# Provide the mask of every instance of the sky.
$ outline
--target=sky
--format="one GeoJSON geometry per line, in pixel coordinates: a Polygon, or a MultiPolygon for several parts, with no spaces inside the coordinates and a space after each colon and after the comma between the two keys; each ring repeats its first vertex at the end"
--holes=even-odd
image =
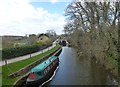
{"type": "Polygon", "coordinates": [[[18,35],[23,36],[27,34],[33,34],[44,33],[48,30],[52,29],[56,31],[57,34],[62,34],[63,32],[63,28],[65,24],[65,22],[64,11],[67,6],[70,2],[69,0],[65,1],[59,0],[51,0],[47,1],[43,0],[0,0],[0,36],[3,35],[18,35]]]}

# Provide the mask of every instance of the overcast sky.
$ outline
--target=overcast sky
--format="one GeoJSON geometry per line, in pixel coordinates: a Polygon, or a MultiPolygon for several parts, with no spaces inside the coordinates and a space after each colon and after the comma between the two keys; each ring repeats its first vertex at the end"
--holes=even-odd
{"type": "Polygon", "coordinates": [[[69,2],[70,4],[70,0],[65,1],[63,2],[59,2],[62,0],[51,0],[47,1],[37,0],[0,0],[0,35],[18,35],[33,34],[44,33],[47,31],[45,30],[53,29],[55,30],[57,34],[61,34],[63,29],[63,27],[65,23],[64,10],[66,7],[69,2]]]}

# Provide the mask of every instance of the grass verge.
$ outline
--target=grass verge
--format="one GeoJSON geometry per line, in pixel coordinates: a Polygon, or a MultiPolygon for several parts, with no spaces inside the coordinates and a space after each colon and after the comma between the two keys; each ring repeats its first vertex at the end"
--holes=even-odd
{"type": "Polygon", "coordinates": [[[8,75],[17,71],[26,66],[39,59],[47,55],[52,53],[61,46],[57,45],[53,48],[51,49],[50,50],[38,55],[25,60],[17,61],[19,62],[12,63],[2,66],[2,85],[12,86],[16,80],[18,80],[21,76],[14,78],[12,78],[8,77],[8,75]]]}

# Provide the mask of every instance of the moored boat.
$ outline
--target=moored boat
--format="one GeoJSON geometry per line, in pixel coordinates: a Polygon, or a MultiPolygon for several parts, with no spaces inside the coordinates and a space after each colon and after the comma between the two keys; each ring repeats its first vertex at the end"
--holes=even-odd
{"type": "Polygon", "coordinates": [[[44,61],[35,67],[31,70],[26,81],[26,86],[29,87],[36,87],[42,84],[46,81],[50,79],[54,73],[54,72],[59,64],[59,60],[58,56],[53,56],[48,59],[44,61]]]}

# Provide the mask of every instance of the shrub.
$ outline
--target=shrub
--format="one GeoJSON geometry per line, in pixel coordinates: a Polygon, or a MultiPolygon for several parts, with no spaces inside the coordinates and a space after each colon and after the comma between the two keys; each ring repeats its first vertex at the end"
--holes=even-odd
{"type": "Polygon", "coordinates": [[[2,58],[4,59],[8,59],[16,57],[21,56],[35,52],[39,51],[39,45],[35,44],[33,45],[28,45],[20,47],[8,48],[3,49],[2,52],[2,58]]]}
{"type": "Polygon", "coordinates": [[[48,44],[46,42],[42,41],[38,41],[35,43],[42,46],[48,44]]]}

